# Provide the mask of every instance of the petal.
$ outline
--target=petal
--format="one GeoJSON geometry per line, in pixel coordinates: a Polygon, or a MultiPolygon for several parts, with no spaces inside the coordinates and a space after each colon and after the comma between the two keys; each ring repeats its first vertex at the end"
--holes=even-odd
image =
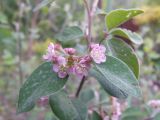
{"type": "Polygon", "coordinates": [[[59,71],[58,74],[59,78],[65,78],[67,76],[67,72],[63,71],[59,71]]]}
{"type": "Polygon", "coordinates": [[[48,51],[51,51],[55,49],[53,48],[55,48],[53,43],[50,43],[48,46],[48,51]]]}
{"type": "Polygon", "coordinates": [[[74,67],[73,66],[67,69],[67,73],[70,74],[74,73],[74,67]]]}
{"type": "Polygon", "coordinates": [[[100,48],[101,51],[103,52],[107,51],[106,50],[105,46],[101,45],[100,48]]]}
{"type": "Polygon", "coordinates": [[[65,52],[69,54],[70,55],[71,55],[75,54],[76,50],[73,48],[65,48],[65,50],[64,48],[65,52]]]}
{"type": "Polygon", "coordinates": [[[98,64],[102,63],[101,62],[100,60],[96,59],[94,59],[94,62],[98,64]]]}
{"type": "Polygon", "coordinates": [[[51,55],[47,53],[48,54],[43,55],[43,59],[49,62],[49,61],[53,60],[52,59],[51,55]]]}
{"type": "Polygon", "coordinates": [[[99,46],[99,44],[92,43],[91,46],[90,44],[91,49],[98,48],[99,46]]]}
{"type": "Polygon", "coordinates": [[[44,54],[46,55],[44,55],[41,57],[45,60],[48,60],[48,55],[44,54]]]}
{"type": "Polygon", "coordinates": [[[57,59],[58,64],[65,66],[67,63],[67,62],[65,58],[61,56],[58,56],[57,59]]]}
{"type": "Polygon", "coordinates": [[[59,71],[60,67],[59,65],[55,64],[53,66],[53,71],[57,73],[59,71]]]}
{"type": "Polygon", "coordinates": [[[101,59],[101,62],[105,62],[106,60],[106,56],[104,54],[101,59]]]}

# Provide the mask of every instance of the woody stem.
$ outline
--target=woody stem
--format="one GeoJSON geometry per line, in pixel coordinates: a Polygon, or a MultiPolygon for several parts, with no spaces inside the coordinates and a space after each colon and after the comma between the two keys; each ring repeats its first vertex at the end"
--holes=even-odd
{"type": "Polygon", "coordinates": [[[86,77],[84,75],[79,85],[75,95],[76,99],[78,97],[81,90],[83,86],[85,81],[86,81],[86,77]]]}
{"type": "Polygon", "coordinates": [[[91,14],[91,10],[86,0],[82,0],[84,1],[84,4],[87,10],[88,22],[88,28],[86,36],[87,35],[88,44],[89,43],[90,44],[92,40],[91,34],[92,20],[91,14]]]}

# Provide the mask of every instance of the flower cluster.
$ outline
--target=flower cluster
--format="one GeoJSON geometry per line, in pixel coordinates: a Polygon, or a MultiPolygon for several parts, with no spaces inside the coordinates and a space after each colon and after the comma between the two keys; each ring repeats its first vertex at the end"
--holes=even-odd
{"type": "Polygon", "coordinates": [[[119,120],[120,117],[122,113],[121,112],[121,106],[119,102],[118,102],[116,98],[113,98],[113,102],[112,100],[113,104],[112,103],[114,110],[112,116],[112,120],[119,120]]]}
{"type": "Polygon", "coordinates": [[[105,53],[106,49],[103,45],[95,44],[91,44],[90,48],[90,54],[84,56],[80,56],[76,55],[76,50],[73,48],[62,48],[62,46],[58,44],[56,44],[50,43],[48,47],[47,51],[45,55],[43,55],[43,59],[46,61],[54,63],[53,64],[53,71],[57,73],[60,78],[65,78],[67,75],[72,74],[73,74],[81,78],[81,77],[89,75],[88,74],[88,72],[91,67],[91,65],[92,61],[97,62],[95,63],[99,64],[106,61],[106,58],[105,53]]]}
{"type": "Polygon", "coordinates": [[[149,106],[155,109],[160,108],[160,100],[150,100],[148,103],[149,106]]]}
{"type": "Polygon", "coordinates": [[[105,53],[106,49],[103,45],[95,44],[91,44],[91,50],[90,55],[95,62],[99,64],[106,61],[106,57],[105,53]]]}

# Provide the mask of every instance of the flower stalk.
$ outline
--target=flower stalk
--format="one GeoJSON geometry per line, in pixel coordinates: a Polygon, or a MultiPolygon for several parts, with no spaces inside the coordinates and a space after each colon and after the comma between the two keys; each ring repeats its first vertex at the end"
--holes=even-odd
{"type": "Polygon", "coordinates": [[[86,80],[86,77],[84,75],[79,85],[75,95],[76,99],[78,97],[81,90],[86,80]]]}

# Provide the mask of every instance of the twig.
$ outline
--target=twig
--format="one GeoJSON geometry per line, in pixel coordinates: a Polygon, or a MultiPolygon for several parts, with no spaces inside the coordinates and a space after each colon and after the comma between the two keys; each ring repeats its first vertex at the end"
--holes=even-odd
{"type": "MultiPolygon", "coordinates": [[[[95,2],[94,2],[92,10],[90,8],[86,0],[82,0],[84,1],[84,4],[87,10],[88,22],[88,30],[86,36],[87,34],[88,46],[89,46],[92,41],[92,36],[91,32],[92,26],[92,17],[94,13],[99,0],[95,0],[95,2]]],[[[86,79],[86,78],[84,75],[80,83],[76,93],[75,97],[78,97],[81,90],[86,79]]]]}
{"type": "MultiPolygon", "coordinates": [[[[19,75],[20,85],[24,84],[23,83],[23,78],[22,65],[21,67],[22,62],[21,64],[22,59],[22,55],[21,50],[22,52],[22,46],[21,39],[18,33],[17,42],[18,40],[18,46],[17,44],[18,48],[17,46],[18,50],[19,61],[18,61],[19,75]]],[[[17,23],[15,25],[16,32],[19,33],[20,29],[20,25],[21,24],[17,23]]]]}
{"type": "Polygon", "coordinates": [[[94,14],[96,11],[99,1],[100,0],[95,0],[92,7],[91,16],[92,18],[94,15],[94,14]]]}
{"type": "Polygon", "coordinates": [[[83,0],[87,10],[88,22],[87,36],[88,43],[89,45],[92,41],[92,20],[97,7],[99,2],[99,0],[95,0],[93,4],[92,8],[90,8],[86,0],[83,0]]]}
{"type": "Polygon", "coordinates": [[[87,38],[89,44],[90,44],[92,40],[90,39],[92,39],[91,36],[92,36],[91,33],[92,25],[91,12],[90,8],[86,0],[82,0],[84,1],[84,4],[87,10],[88,21],[88,25],[87,38]]]}
{"type": "Polygon", "coordinates": [[[75,95],[76,99],[78,97],[81,90],[83,86],[85,81],[86,81],[86,77],[84,75],[78,87],[77,91],[75,95]]]}

